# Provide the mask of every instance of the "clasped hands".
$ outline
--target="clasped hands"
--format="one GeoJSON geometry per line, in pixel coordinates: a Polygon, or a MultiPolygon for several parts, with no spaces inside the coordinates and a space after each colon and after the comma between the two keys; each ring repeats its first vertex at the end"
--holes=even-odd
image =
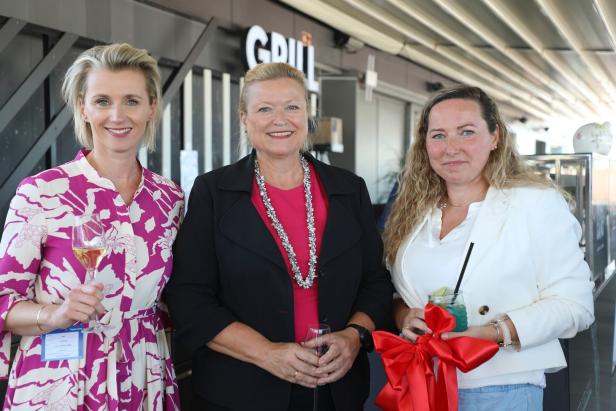
{"type": "Polygon", "coordinates": [[[317,353],[317,341],[314,339],[300,344],[296,343],[275,343],[270,353],[268,363],[264,368],[281,379],[310,388],[323,385],[337,381],[345,375],[351,367],[360,350],[360,345],[357,332],[353,329],[346,329],[319,337],[319,345],[327,346],[327,351],[319,357],[317,353]]]}

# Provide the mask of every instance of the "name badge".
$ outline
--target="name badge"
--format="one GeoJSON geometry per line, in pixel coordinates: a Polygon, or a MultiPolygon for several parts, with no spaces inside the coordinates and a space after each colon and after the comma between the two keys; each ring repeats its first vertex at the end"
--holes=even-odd
{"type": "Polygon", "coordinates": [[[79,324],[65,329],[56,330],[42,335],[42,350],[41,357],[42,361],[66,360],[71,359],[83,359],[83,324],[79,324]]]}

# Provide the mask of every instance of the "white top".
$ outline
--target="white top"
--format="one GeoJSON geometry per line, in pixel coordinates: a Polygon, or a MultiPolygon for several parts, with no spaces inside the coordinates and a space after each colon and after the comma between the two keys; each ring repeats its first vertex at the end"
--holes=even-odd
{"type": "MultiPolygon", "coordinates": [[[[453,289],[458,280],[458,274],[459,261],[464,260],[471,231],[482,202],[470,203],[466,218],[457,226],[450,231],[443,239],[439,239],[442,226],[442,211],[435,207],[413,241],[408,243],[404,250],[402,261],[402,269],[409,282],[413,283],[418,293],[428,296],[441,287],[448,287],[453,289]]],[[[545,387],[545,379],[543,370],[532,371],[494,376],[487,378],[472,378],[467,374],[458,371],[458,388],[475,388],[492,385],[515,384],[529,383],[545,387]]],[[[468,325],[484,325],[489,321],[484,321],[477,324],[468,325]]],[[[461,286],[462,296],[465,292],[461,286]]]]}
{"type": "Polygon", "coordinates": [[[470,241],[476,243],[461,286],[468,312],[469,325],[484,325],[500,314],[508,314],[517,328],[523,351],[517,352],[502,350],[491,360],[467,374],[458,373],[459,388],[472,388],[493,385],[525,383],[545,386],[544,372],[557,370],[566,365],[557,338],[569,338],[592,323],[592,284],[589,280],[590,272],[577,245],[581,229],[556,190],[523,188],[504,190],[491,189],[483,203],[471,204],[466,219],[443,239],[439,239],[442,215],[440,210],[432,210],[418,227],[402,244],[392,269],[392,276],[398,292],[409,306],[422,307],[427,301],[429,294],[443,286],[454,287],[470,241]],[[484,305],[489,306],[489,313],[480,316],[477,309],[484,305]]]}
{"type": "Polygon", "coordinates": [[[402,269],[414,286],[417,292],[427,297],[441,287],[448,287],[454,290],[459,274],[459,261],[464,259],[467,249],[466,245],[477,214],[482,202],[475,202],[470,205],[467,215],[464,221],[450,231],[443,239],[439,239],[442,226],[442,213],[440,209],[435,207],[429,215],[426,223],[418,233],[414,241],[408,244],[404,251],[402,262],[402,269]]]}

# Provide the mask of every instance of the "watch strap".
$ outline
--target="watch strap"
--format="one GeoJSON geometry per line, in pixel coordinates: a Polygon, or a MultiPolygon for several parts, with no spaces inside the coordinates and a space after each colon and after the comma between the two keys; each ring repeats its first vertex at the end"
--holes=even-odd
{"type": "Polygon", "coordinates": [[[351,324],[347,324],[346,328],[352,328],[356,330],[359,334],[360,344],[363,349],[368,352],[372,352],[374,347],[372,336],[369,330],[362,326],[354,323],[349,323],[351,324]]]}

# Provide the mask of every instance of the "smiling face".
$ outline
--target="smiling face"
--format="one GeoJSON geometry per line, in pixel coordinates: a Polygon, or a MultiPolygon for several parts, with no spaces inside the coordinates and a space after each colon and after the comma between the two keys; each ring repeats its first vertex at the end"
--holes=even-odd
{"type": "Polygon", "coordinates": [[[249,85],[246,91],[246,110],[240,113],[240,118],[251,144],[260,156],[265,156],[272,159],[293,156],[297,156],[307,137],[307,108],[304,89],[299,82],[291,78],[282,78],[278,79],[259,81],[249,85]]]}
{"type": "Polygon", "coordinates": [[[468,186],[484,181],[483,172],[488,160],[490,153],[497,145],[498,127],[491,134],[486,123],[482,116],[479,103],[469,99],[449,99],[436,104],[430,112],[428,122],[428,129],[426,137],[426,147],[431,167],[440,177],[444,179],[447,185],[468,186]]]}
{"type": "Polygon", "coordinates": [[[95,69],[88,74],[86,82],[86,91],[81,100],[81,114],[90,127],[92,132],[94,149],[100,152],[115,153],[136,152],[146,129],[147,122],[152,118],[156,106],[156,102],[151,103],[147,92],[145,75],[137,70],[125,70],[113,71],[105,69],[95,69]]]}

